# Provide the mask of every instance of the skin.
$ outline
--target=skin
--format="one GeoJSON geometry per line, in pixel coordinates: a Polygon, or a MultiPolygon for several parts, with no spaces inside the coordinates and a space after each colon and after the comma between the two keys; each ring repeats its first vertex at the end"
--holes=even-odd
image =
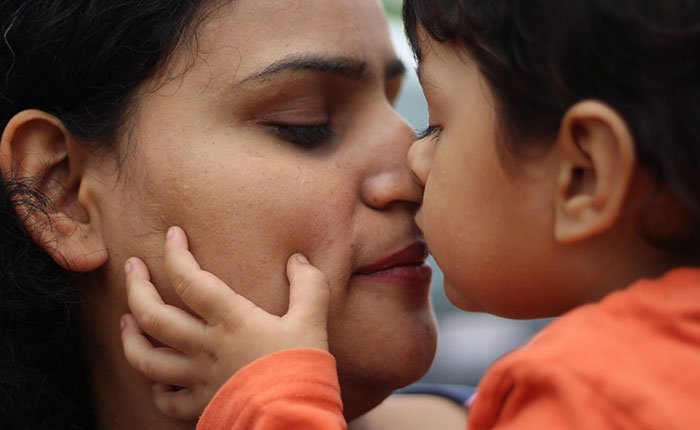
{"type": "Polygon", "coordinates": [[[397,395],[389,397],[380,407],[375,409],[359,420],[355,422],[356,426],[351,430],[391,430],[395,429],[410,430],[426,430],[436,428],[443,429],[466,430],[467,418],[464,407],[450,400],[430,395],[397,395]]]}
{"type": "MultiPolygon", "coordinates": [[[[659,252],[643,242],[635,230],[624,207],[635,204],[634,196],[644,196],[644,180],[635,175],[636,160],[632,138],[624,122],[615,112],[600,103],[586,102],[572,107],[563,120],[559,135],[554,142],[540,142],[529,158],[510,158],[507,165],[499,146],[502,142],[495,101],[487,84],[476,67],[457,45],[424,41],[420,74],[435,132],[414,143],[407,158],[416,177],[425,187],[423,205],[415,217],[427,237],[432,252],[445,274],[447,294],[454,303],[465,310],[486,311],[512,317],[554,316],[579,305],[597,300],[612,290],[626,286],[637,277],[664,271],[669,263],[659,252]]],[[[395,403],[391,400],[356,424],[382,426],[373,420],[388,416],[405,418],[411,416],[396,410],[410,409],[405,399],[395,403]]],[[[262,335],[258,330],[246,336],[263,344],[278,345],[271,350],[288,348],[292,334],[279,338],[278,333],[285,331],[283,325],[262,335]]],[[[135,297],[135,286],[129,286],[132,308],[138,321],[152,335],[139,308],[155,307],[156,301],[149,303],[135,297]]],[[[216,360],[234,363],[244,358],[235,348],[228,352],[223,347],[209,352],[212,356],[228,358],[216,360]]],[[[234,366],[227,371],[209,375],[206,382],[219,386],[238,368],[234,366]]],[[[270,322],[242,312],[238,318],[267,331],[270,322]]],[[[307,281],[306,294],[320,290],[319,282],[307,281]]],[[[204,289],[212,280],[201,279],[193,289],[204,289]]],[[[235,332],[227,343],[234,343],[247,334],[235,332]]],[[[151,375],[151,379],[169,383],[165,376],[151,375]]],[[[298,335],[299,347],[309,346],[304,338],[298,335]]],[[[313,330],[300,331],[306,335],[313,330]]]]}
{"type": "MultiPolygon", "coordinates": [[[[168,285],[161,257],[166,228],[177,224],[189,233],[191,250],[203,268],[216,274],[232,289],[272,315],[284,315],[289,303],[289,287],[284,268],[289,256],[300,251],[329,278],[330,288],[328,339],[330,350],[337,358],[346,416],[351,420],[379,404],[392,390],[417,380],[428,368],[435,351],[435,326],[426,284],[408,287],[376,278],[358,276],[353,272],[422,239],[413,219],[423,192],[404,161],[414,133],[392,107],[402,80],[379,1],[354,0],[337,3],[323,0],[239,1],[215,9],[198,28],[196,53],[189,47],[178,48],[163,72],[144,84],[124,133],[118,142],[121,163],[111,154],[89,151],[55,118],[37,111],[24,111],[7,124],[2,143],[2,172],[22,171],[34,177],[56,203],[49,213],[53,229],[41,229],[48,219],[28,219],[27,228],[61,265],[85,274],[80,280],[85,302],[81,318],[99,428],[168,429],[191,428],[193,423],[172,421],[160,414],[152,403],[150,382],[135,372],[123,357],[119,319],[128,309],[123,268],[127,256],[142,255],[166,303],[187,308],[168,285]],[[284,125],[307,126],[330,123],[333,137],[315,147],[305,149],[284,125]]],[[[303,134],[319,135],[307,127],[303,134]]]]}
{"type": "Polygon", "coordinates": [[[577,306],[598,300],[611,291],[624,287],[640,277],[658,275],[679,264],[678,260],[645,242],[636,228],[636,208],[644,203],[653,189],[652,181],[637,164],[633,139],[623,119],[602,102],[584,101],[569,108],[556,137],[550,141],[530,142],[530,154],[524,157],[507,152],[503,145],[511,138],[504,132],[496,108],[497,104],[489,85],[462,45],[435,42],[424,34],[421,40],[423,53],[419,73],[429,107],[431,128],[427,136],[415,143],[409,153],[409,164],[425,188],[423,206],[415,218],[425,235],[432,253],[445,275],[445,290],[451,301],[463,310],[482,311],[513,318],[531,318],[559,315],[577,306]]]}
{"type": "MultiPolygon", "coordinates": [[[[414,174],[426,188],[423,205],[416,218],[427,235],[433,254],[445,272],[447,292],[454,303],[464,309],[486,311],[513,317],[558,315],[574,307],[597,300],[613,290],[622,288],[641,276],[655,276],[681,263],[644,242],[635,228],[633,208],[647,198],[652,188],[649,179],[637,165],[633,139],[623,119],[613,110],[600,102],[586,101],[573,105],[563,118],[560,131],[554,142],[536,142],[528,157],[505,155],[501,146],[505,137],[499,123],[494,97],[475,64],[456,45],[434,43],[424,38],[420,75],[430,109],[432,131],[412,146],[408,159],[414,174]],[[507,265],[493,263],[507,261],[507,265]]],[[[245,320],[244,329],[226,330],[216,337],[229,336],[226,344],[240,342],[263,345],[249,358],[238,349],[215,344],[206,352],[221,362],[246,364],[260,355],[289,347],[326,347],[318,324],[305,325],[299,332],[289,331],[287,316],[299,313],[300,301],[309,305],[306,311],[318,322],[318,312],[323,310],[324,301],[308,299],[324,289],[323,275],[300,280],[292,257],[287,268],[293,291],[289,314],[278,321],[236,303],[238,299],[221,297],[239,311],[214,313],[206,320],[213,332],[222,318],[234,318],[228,327],[238,327],[245,320]],[[318,341],[308,342],[309,333],[315,333],[318,341]]],[[[428,411],[422,398],[392,399],[357,422],[355,428],[384,428],[385,423],[402,428],[428,428],[437,422],[420,422],[406,410],[428,411]]],[[[141,272],[127,284],[137,322],[146,327],[143,309],[157,307],[157,300],[137,296],[137,283],[147,284],[147,272],[139,262],[141,272]]],[[[201,299],[217,282],[208,277],[197,276],[183,290],[201,299]]],[[[445,428],[464,427],[464,412],[441,409],[445,428]]],[[[226,372],[209,372],[199,384],[218,386],[241,366],[231,366],[226,372]]],[[[169,344],[184,352],[187,343],[201,337],[174,333],[169,344]]],[[[140,336],[135,320],[130,322],[126,339],[140,336]]],[[[151,347],[144,338],[142,352],[127,351],[127,355],[145,356],[151,347]]],[[[169,372],[151,375],[151,379],[167,382],[169,372]]],[[[167,356],[153,364],[164,369],[167,356]]],[[[208,389],[204,399],[209,400],[214,390],[208,389]]],[[[151,327],[145,331],[161,340],[151,327]]],[[[195,265],[183,272],[198,273],[195,265]]]]}
{"type": "Polygon", "coordinates": [[[431,42],[420,64],[421,80],[429,107],[431,124],[443,127],[416,145],[411,162],[416,175],[426,184],[426,196],[417,220],[430,240],[431,252],[439,263],[445,275],[445,290],[450,300],[462,309],[503,313],[502,305],[511,308],[530,299],[534,293],[527,287],[504,291],[509,281],[527,270],[541,255],[541,249],[554,246],[557,253],[560,249],[551,235],[552,213],[542,213],[542,203],[555,192],[556,164],[544,158],[522,168],[528,171],[513,180],[503,167],[497,149],[497,119],[493,97],[474,63],[464,59],[456,48],[431,42]],[[531,222],[523,223],[528,214],[537,214],[531,222]],[[503,268],[497,261],[509,261],[508,268],[503,268]],[[421,145],[423,154],[415,156],[421,145]],[[499,300],[495,305],[490,300],[499,300]]]}
{"type": "Polygon", "coordinates": [[[301,254],[296,254],[288,259],[286,270],[290,283],[290,301],[288,311],[281,317],[268,313],[234,291],[212,273],[203,271],[189,250],[187,237],[180,228],[174,227],[167,232],[164,248],[164,265],[170,282],[179,298],[193,311],[194,315],[174,306],[164,303],[155,285],[150,282],[148,269],[140,258],[131,258],[125,263],[126,286],[131,314],[124,315],[121,324],[125,356],[135,369],[154,382],[154,403],[163,414],[182,420],[195,420],[201,417],[206,407],[228,379],[245,366],[266,355],[289,349],[313,349],[325,351],[329,350],[327,325],[330,290],[328,279],[301,254]]]}
{"type": "MultiPolygon", "coordinates": [[[[423,37],[420,77],[429,106],[432,132],[414,144],[407,158],[415,176],[426,187],[422,206],[415,218],[427,237],[432,252],[445,274],[445,288],[452,302],[464,310],[491,312],[511,317],[553,316],[584,303],[595,301],[614,289],[621,288],[639,276],[663,272],[670,262],[659,252],[642,241],[624,209],[645,192],[645,178],[635,175],[636,161],[632,138],[622,118],[602,103],[587,102],[574,105],[564,118],[559,134],[554,142],[537,142],[528,158],[504,157],[502,147],[504,136],[499,122],[495,99],[479,70],[458,45],[435,42],[423,37]]],[[[229,327],[238,327],[242,321],[256,330],[225,330],[216,337],[229,336],[230,341],[204,349],[219,362],[245,364],[265,353],[290,347],[309,347],[308,334],[317,332],[309,325],[299,333],[289,332],[285,320],[273,321],[246,311],[224,312],[206,319],[211,331],[217,331],[217,323],[224,315],[237,314],[229,327]],[[241,348],[225,348],[247,337],[250,344],[266,345],[249,358],[240,353],[241,348]]],[[[162,407],[186,412],[194,404],[198,405],[190,413],[197,415],[221,383],[242,366],[233,365],[226,371],[194,372],[203,382],[179,384],[163,357],[146,366],[140,364],[153,348],[142,338],[142,348],[126,348],[136,367],[149,370],[158,367],[160,372],[147,372],[152,380],[191,387],[190,399],[174,407],[162,407]]],[[[405,429],[406,423],[426,425],[404,411],[418,410],[407,402],[414,401],[425,412],[423,399],[393,399],[356,423],[357,428],[381,428],[389,415],[392,424],[405,429]],[[408,422],[399,423],[398,416],[408,422]]],[[[157,296],[138,297],[135,279],[128,285],[133,314],[146,332],[183,352],[189,349],[184,344],[204,336],[159,336],[142,309],[157,309],[157,296]]],[[[215,282],[207,277],[192,281],[186,291],[201,290],[193,295],[203,297],[215,282]]],[[[293,289],[309,295],[322,289],[324,283],[307,279],[293,289]]],[[[130,321],[126,339],[140,337],[136,321],[130,321]]],[[[148,276],[142,266],[138,276],[144,284],[148,276]]],[[[245,309],[230,297],[229,308],[245,309]]],[[[464,419],[463,411],[452,416],[458,422],[464,419]]],[[[444,422],[445,429],[464,425],[444,422]]],[[[159,403],[167,402],[161,389],[159,403]]],[[[197,273],[196,266],[185,272],[197,273]]]]}
{"type": "MultiPolygon", "coordinates": [[[[131,313],[122,318],[122,336],[125,354],[130,363],[148,379],[156,382],[153,387],[154,400],[160,411],[169,416],[182,419],[192,419],[201,416],[214,395],[229,378],[248,364],[266,355],[287,349],[312,349],[328,350],[327,322],[329,290],[328,279],[301,254],[292,255],[287,262],[286,272],[290,282],[290,302],[288,312],[282,318],[269,314],[233,291],[214,275],[201,269],[187,247],[187,237],[180,228],[169,228],[164,247],[164,260],[166,271],[177,294],[200,317],[195,317],[179,308],[163,303],[156,288],[149,280],[148,269],[139,258],[130,258],[125,265],[127,291],[131,313]],[[154,346],[153,339],[166,346],[154,346]]],[[[447,399],[426,395],[398,395],[390,397],[378,407],[349,424],[350,430],[373,430],[392,429],[421,430],[438,427],[444,429],[464,429],[466,424],[465,408],[447,399]]],[[[325,425],[334,429],[339,423],[333,418],[325,425]]]]}
{"type": "MultiPolygon", "coordinates": [[[[663,271],[661,255],[639,240],[623,210],[630,195],[639,194],[642,186],[634,177],[635,160],[633,142],[624,122],[616,113],[600,103],[588,102],[575,105],[567,114],[555,143],[539,142],[528,158],[504,157],[495,100],[477,67],[456,46],[425,41],[420,71],[434,131],[412,146],[408,163],[426,189],[423,205],[417,215],[418,224],[424,229],[434,255],[445,272],[447,295],[462,309],[494,312],[513,317],[556,315],[581,304],[597,300],[611,290],[626,285],[625,277],[635,277],[651,268],[663,271]],[[621,252],[634,254],[634,263],[623,261],[589,276],[590,267],[605,268],[606,260],[621,252]],[[562,285],[560,281],[575,272],[579,277],[562,285]],[[506,260],[507,267],[493,263],[506,260]]],[[[242,366],[267,353],[294,347],[326,348],[322,300],[298,300],[324,290],[323,274],[314,279],[295,274],[293,257],[287,267],[293,294],[288,314],[279,320],[233,296],[215,294],[215,286],[224,293],[229,287],[187,260],[174,264],[167,251],[173,247],[166,243],[166,265],[171,267],[171,279],[186,279],[177,290],[188,306],[208,296],[224,306],[219,312],[201,311],[200,306],[191,305],[206,321],[195,320],[174,308],[160,305],[158,294],[149,282],[145,266],[135,258],[128,263],[136,267],[127,285],[134,319],[129,317],[124,341],[127,357],[150,379],[189,388],[175,393],[160,385],[155,397],[162,410],[197,417],[219,386],[242,366]],[[182,362],[157,353],[138,329],[138,324],[150,335],[183,353],[192,364],[184,366],[182,362]],[[199,356],[216,358],[204,373],[199,356]],[[297,314],[316,315],[308,321],[293,315],[297,314]],[[207,342],[208,334],[225,342],[207,342]],[[219,370],[218,363],[229,366],[219,370]]],[[[418,420],[406,411],[428,411],[425,398],[395,398],[354,424],[359,428],[381,428],[385,425],[420,428],[438,424],[418,420]]],[[[463,427],[464,411],[451,411],[445,406],[443,417],[445,429],[463,427]]]]}
{"type": "MultiPolygon", "coordinates": [[[[557,138],[552,142],[534,142],[528,158],[503,153],[504,138],[490,88],[476,66],[457,44],[437,43],[423,37],[423,56],[420,66],[420,76],[430,110],[431,132],[413,145],[407,159],[415,175],[426,188],[422,207],[415,218],[427,236],[433,254],[445,273],[447,292],[453,303],[466,310],[487,311],[513,317],[551,316],[595,300],[641,276],[661,273],[674,263],[640,239],[627,207],[649,194],[649,179],[637,171],[633,140],[623,120],[612,109],[598,102],[582,102],[572,107],[564,118],[557,138]],[[494,263],[508,260],[508,265],[494,263]],[[632,256],[628,261],[619,255],[632,256]]],[[[230,341],[202,348],[218,362],[244,364],[266,353],[290,347],[323,347],[320,326],[292,317],[305,328],[298,333],[289,330],[289,316],[297,310],[294,298],[287,316],[274,321],[247,306],[236,305],[237,298],[220,298],[237,312],[223,312],[206,319],[210,331],[220,332],[216,322],[228,317],[234,320],[217,338],[229,337],[230,341]],[[261,346],[249,357],[226,345],[245,341],[261,346]],[[309,342],[309,334],[315,333],[317,342],[309,342]],[[244,320],[245,329],[237,329],[244,320]]],[[[134,315],[146,332],[180,351],[188,350],[187,343],[206,336],[184,335],[189,329],[178,330],[171,336],[159,336],[144,309],[158,309],[157,294],[139,296],[137,284],[147,285],[147,273],[142,263],[134,261],[140,268],[127,285],[134,315]]],[[[403,428],[431,426],[405,411],[418,410],[426,412],[425,398],[394,398],[356,423],[356,428],[380,428],[386,423],[403,428]]],[[[135,366],[151,370],[150,379],[171,384],[178,380],[179,368],[164,355],[145,367],[142,363],[154,349],[140,334],[135,320],[125,332],[125,347],[135,366]],[[126,346],[141,341],[141,348],[126,346]]],[[[187,400],[166,409],[185,411],[198,404],[191,413],[199,414],[217,387],[242,366],[230,365],[228,371],[188,372],[204,379],[190,385],[191,376],[183,378],[190,390],[174,394],[187,400]],[[206,392],[197,401],[197,392],[206,392]]],[[[295,277],[294,257],[288,266],[293,291],[298,291],[314,315],[323,310],[322,301],[308,299],[325,287],[321,279],[295,277]]],[[[195,265],[174,278],[189,277],[187,294],[201,299],[217,282],[208,276],[191,280],[198,269],[195,265]]],[[[446,408],[444,428],[464,427],[464,410],[450,414],[446,408]]],[[[160,326],[175,326],[176,315],[161,318],[160,326]]],[[[167,402],[164,390],[157,402],[167,402]]],[[[189,321],[193,329],[203,322],[189,321]]]]}

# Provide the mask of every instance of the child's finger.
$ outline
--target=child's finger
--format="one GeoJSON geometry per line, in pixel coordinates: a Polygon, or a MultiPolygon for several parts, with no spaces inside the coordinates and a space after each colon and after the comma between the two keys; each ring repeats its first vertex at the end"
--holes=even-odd
{"type": "Polygon", "coordinates": [[[290,283],[290,304],[287,317],[297,319],[318,326],[326,327],[330,296],[330,284],[326,275],[308,262],[307,258],[300,254],[295,254],[288,259],[287,266],[287,273],[290,283]]]}
{"type": "Polygon", "coordinates": [[[205,323],[179,308],[165,304],[155,287],[149,280],[148,270],[145,264],[138,258],[131,258],[126,262],[127,280],[127,296],[130,310],[141,329],[159,342],[179,350],[189,355],[193,355],[201,351],[201,343],[206,329],[205,323]]]}
{"type": "Polygon", "coordinates": [[[193,255],[189,252],[187,239],[183,230],[178,227],[171,227],[168,232],[165,245],[164,263],[166,272],[178,296],[195,312],[212,325],[218,325],[223,319],[237,316],[241,316],[241,321],[245,321],[245,310],[250,310],[256,308],[251,302],[236,293],[225,283],[213,274],[202,270],[193,255]],[[237,308],[237,312],[230,311],[237,308]]]}
{"type": "Polygon", "coordinates": [[[206,405],[200,405],[196,402],[193,394],[190,389],[184,389],[176,390],[171,386],[157,383],[153,385],[152,390],[155,404],[158,410],[166,416],[180,420],[193,420],[198,419],[206,405]]]}
{"type": "Polygon", "coordinates": [[[125,356],[130,365],[143,376],[150,380],[178,386],[188,386],[193,378],[192,366],[188,358],[170,349],[154,347],[139,328],[133,316],[127,314],[122,317],[122,329],[121,336],[125,356]]]}

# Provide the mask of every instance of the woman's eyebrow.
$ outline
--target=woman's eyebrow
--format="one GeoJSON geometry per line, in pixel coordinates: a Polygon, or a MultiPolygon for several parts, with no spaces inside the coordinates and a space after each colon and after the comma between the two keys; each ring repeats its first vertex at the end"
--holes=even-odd
{"type": "Polygon", "coordinates": [[[386,68],[385,73],[385,79],[390,80],[397,77],[404,76],[407,70],[405,64],[399,59],[395,59],[389,63],[386,68]]]}
{"type": "Polygon", "coordinates": [[[233,87],[237,88],[250,82],[268,78],[279,73],[293,71],[308,71],[318,73],[329,73],[357,80],[362,80],[370,77],[368,70],[368,64],[361,60],[350,57],[301,56],[290,56],[271,64],[260,71],[254,73],[234,83],[233,87]]]}

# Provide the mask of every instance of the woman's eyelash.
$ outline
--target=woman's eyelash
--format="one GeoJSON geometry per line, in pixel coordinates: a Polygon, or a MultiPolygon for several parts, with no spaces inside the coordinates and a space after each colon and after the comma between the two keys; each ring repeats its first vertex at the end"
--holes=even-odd
{"type": "Polygon", "coordinates": [[[419,130],[417,133],[419,141],[420,140],[427,138],[431,136],[438,136],[442,129],[442,127],[438,126],[432,126],[432,125],[423,130],[419,130]]]}
{"type": "Polygon", "coordinates": [[[299,125],[279,124],[266,124],[265,126],[268,131],[277,137],[292,143],[305,149],[314,149],[324,144],[335,136],[332,128],[330,124],[325,123],[323,124],[299,125]]]}

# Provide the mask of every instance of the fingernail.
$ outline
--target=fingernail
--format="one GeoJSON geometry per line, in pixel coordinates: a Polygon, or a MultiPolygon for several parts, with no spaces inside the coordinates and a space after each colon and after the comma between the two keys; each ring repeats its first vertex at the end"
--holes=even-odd
{"type": "Polygon", "coordinates": [[[170,239],[174,236],[176,227],[170,227],[167,232],[166,237],[166,239],[170,239]]]}
{"type": "Polygon", "coordinates": [[[303,255],[301,254],[297,254],[296,257],[297,261],[298,261],[303,264],[310,264],[309,260],[303,255]]]}
{"type": "Polygon", "coordinates": [[[124,268],[125,274],[129,274],[133,269],[133,266],[131,261],[129,260],[125,263],[124,268]]]}

